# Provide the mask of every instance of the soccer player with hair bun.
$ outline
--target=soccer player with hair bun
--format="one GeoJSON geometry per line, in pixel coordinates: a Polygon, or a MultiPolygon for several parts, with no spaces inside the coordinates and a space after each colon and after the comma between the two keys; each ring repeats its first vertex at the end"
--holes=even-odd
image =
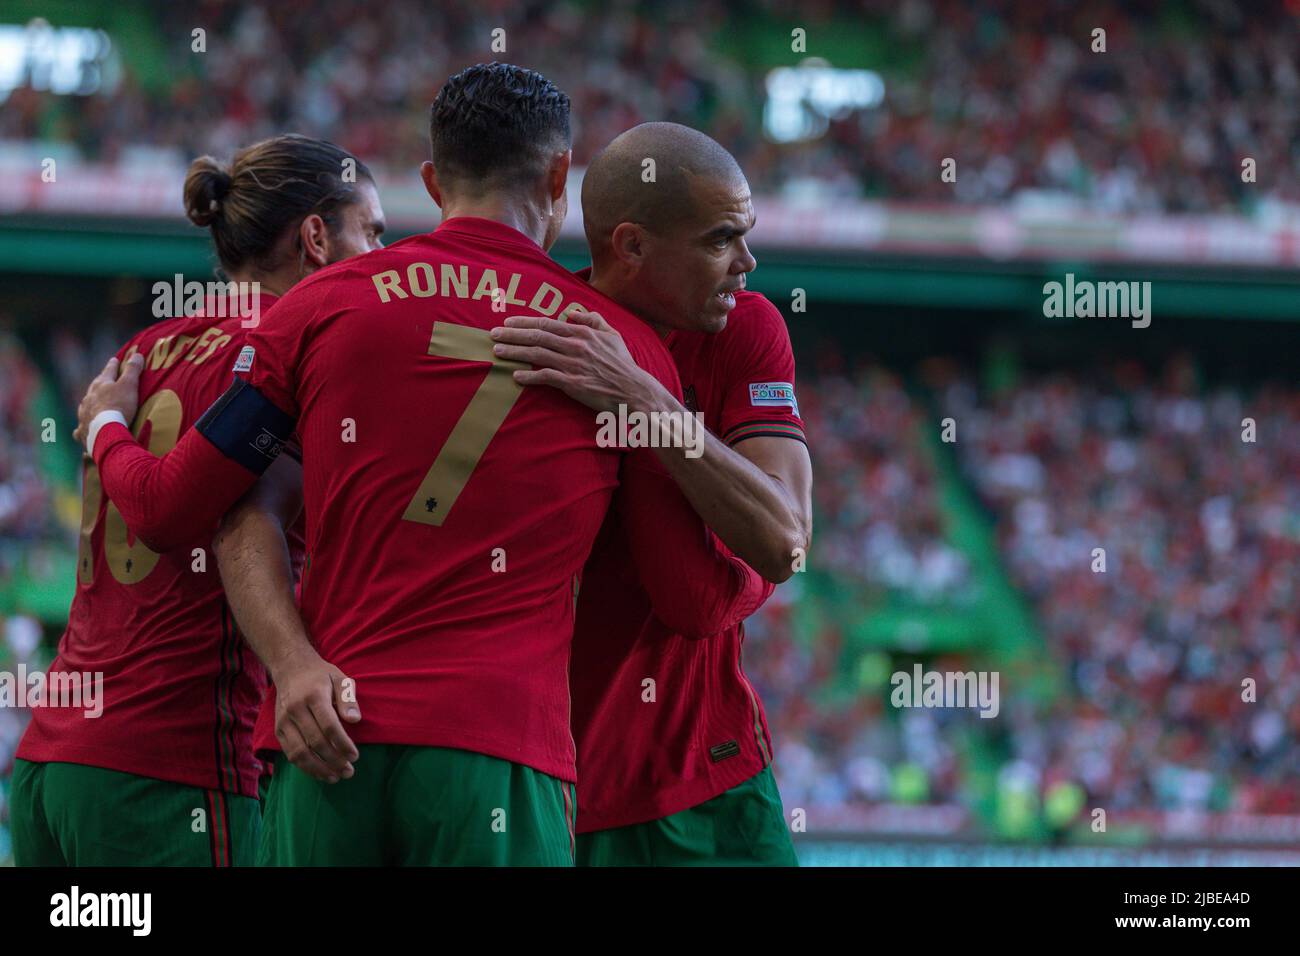
{"type": "MultiPolygon", "coordinates": [[[[10,804],[17,865],[60,866],[145,865],[252,865],[258,844],[260,763],[253,752],[253,726],[267,686],[266,673],[237,630],[211,554],[215,519],[186,529],[153,520],[148,508],[107,493],[96,464],[87,458],[84,469],[81,533],[75,594],[48,683],[102,673],[102,713],[95,715],[54,702],[32,708],[32,718],[17,751],[10,804]]],[[[172,448],[225,389],[252,322],[274,324],[273,304],[298,281],[335,261],[379,247],[384,218],[370,173],[354,156],[332,143],[289,134],[258,142],[236,153],[228,167],[205,155],[192,163],[184,184],[185,210],[193,223],[209,230],[218,261],[231,283],[193,315],[176,314],[138,333],[109,361],[98,380],[140,398],[86,424],[79,435],[93,444],[103,427],[117,428],[120,442],[159,455],[172,448]],[[355,164],[355,181],[344,181],[344,170],[355,164]]],[[[298,464],[288,457],[261,482],[269,487],[297,482],[298,464]]],[[[300,532],[289,537],[298,556],[302,549],[300,532]]]]}

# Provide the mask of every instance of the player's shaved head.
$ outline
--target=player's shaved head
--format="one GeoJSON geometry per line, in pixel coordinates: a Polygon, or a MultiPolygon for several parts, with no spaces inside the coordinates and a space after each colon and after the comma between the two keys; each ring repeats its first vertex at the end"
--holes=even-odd
{"type": "Polygon", "coordinates": [[[688,217],[700,190],[711,185],[739,190],[745,187],[745,178],[736,160],[724,147],[702,132],[680,124],[665,122],[652,122],[639,125],[619,135],[591,161],[584,178],[581,195],[586,236],[594,259],[605,255],[614,229],[622,222],[638,223],[661,236],[688,217]]]}
{"type": "Polygon", "coordinates": [[[712,138],[696,130],[675,123],[657,122],[640,125],[618,136],[590,163],[583,182],[582,199],[585,229],[592,258],[591,284],[658,327],[708,332],[721,331],[749,272],[757,265],[744,238],[757,222],[748,184],[735,159],[712,138]]]}

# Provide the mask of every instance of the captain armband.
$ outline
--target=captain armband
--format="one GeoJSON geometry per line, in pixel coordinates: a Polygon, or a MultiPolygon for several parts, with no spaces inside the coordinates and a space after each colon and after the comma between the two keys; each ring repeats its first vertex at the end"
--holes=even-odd
{"type": "Polygon", "coordinates": [[[294,429],[294,420],[244,379],[236,377],[229,389],[204,413],[194,427],[225,455],[254,474],[262,474],[279,455],[294,429]]]}

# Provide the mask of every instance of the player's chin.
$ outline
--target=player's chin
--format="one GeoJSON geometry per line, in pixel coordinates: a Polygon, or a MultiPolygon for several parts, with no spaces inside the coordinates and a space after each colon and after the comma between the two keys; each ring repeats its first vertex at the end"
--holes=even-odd
{"type": "Polygon", "coordinates": [[[709,332],[717,332],[725,328],[730,311],[735,307],[735,294],[728,293],[726,294],[716,294],[712,296],[702,315],[709,332]]]}

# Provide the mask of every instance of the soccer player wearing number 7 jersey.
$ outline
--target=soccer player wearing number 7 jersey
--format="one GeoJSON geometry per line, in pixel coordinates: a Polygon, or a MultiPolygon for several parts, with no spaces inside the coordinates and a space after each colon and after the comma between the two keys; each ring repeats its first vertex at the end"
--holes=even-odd
{"type": "MultiPolygon", "coordinates": [[[[632,358],[674,394],[680,392],[670,356],[653,331],[546,256],[567,210],[565,190],[569,159],[568,97],[533,71],[494,63],[471,68],[450,79],[432,106],[432,161],[422,168],[426,187],[445,215],[439,229],[324,271],[299,285],[277,305],[276,321],[250,335],[237,382],[171,455],[155,460],[104,427],[93,448],[107,487],[150,521],[185,520],[190,510],[221,515],[295,427],[301,437],[308,558],[300,590],[301,620],[291,605],[274,625],[255,603],[240,620],[248,639],[268,666],[278,695],[298,686],[298,663],[321,657],[345,674],[360,715],[344,734],[335,720],[270,699],[259,720],[258,744],[279,753],[268,798],[261,859],[268,864],[572,864],[576,752],[569,726],[568,666],[577,579],[619,481],[626,486],[633,540],[667,537],[682,556],[702,548],[702,527],[649,454],[643,459],[598,444],[595,415],[555,391],[522,389],[511,376],[521,365],[495,359],[488,330],[512,313],[563,319],[581,307],[598,309],[620,333],[632,358]],[[185,485],[196,467],[212,478],[200,496],[185,485]]],[[[710,600],[759,601],[763,583],[739,561],[722,555],[680,594],[646,583],[674,619],[673,604],[696,613],[710,600]]]]}
{"type": "MultiPolygon", "coordinates": [[[[88,714],[53,700],[32,709],[32,720],[18,748],[11,798],[15,858],[18,865],[250,865],[255,861],[260,813],[257,797],[261,767],[252,747],[253,726],[266,689],[266,672],[238,635],[210,552],[214,525],[143,540],[103,489],[94,463],[84,471],[82,527],[75,597],[48,684],[80,674],[102,675],[102,714],[88,714]]],[[[230,369],[251,326],[266,320],[275,298],[305,272],[377,246],[383,217],[369,172],[359,163],[356,183],[342,182],[343,164],[356,158],[331,143],[284,135],[238,152],[228,172],[207,157],[194,161],[185,184],[185,207],[195,224],[210,227],[218,255],[236,291],[205,303],[200,315],[168,318],[135,335],[112,361],[139,370],[141,403],[126,441],[138,439],[155,455],[166,452],[228,385],[230,369]]]]}

